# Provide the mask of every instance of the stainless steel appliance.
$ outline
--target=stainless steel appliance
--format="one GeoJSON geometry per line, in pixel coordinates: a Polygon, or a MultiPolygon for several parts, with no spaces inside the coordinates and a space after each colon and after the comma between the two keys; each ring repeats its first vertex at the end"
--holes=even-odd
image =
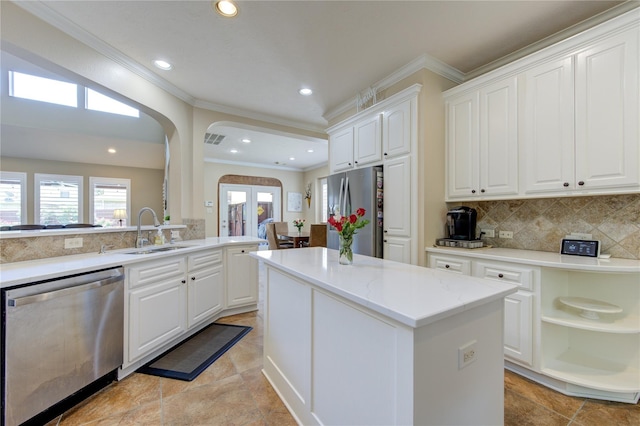
{"type": "Polygon", "coordinates": [[[21,424],[119,367],[122,363],[123,352],[124,292],[123,286],[124,276],[122,267],[105,270],[48,281],[2,291],[3,325],[2,383],[4,424],[9,426],[21,424]]]}
{"type": "Polygon", "coordinates": [[[477,211],[472,208],[464,206],[459,206],[448,211],[447,216],[447,222],[448,238],[455,240],[468,240],[466,241],[476,240],[476,231],[477,211]]]}
{"type": "MultiPolygon", "coordinates": [[[[327,180],[328,202],[328,215],[345,215],[353,213],[359,208],[363,208],[367,211],[364,217],[370,221],[368,225],[358,230],[354,238],[352,248],[354,253],[381,258],[383,257],[383,213],[382,208],[383,204],[383,174],[381,165],[330,175],[327,180]]],[[[339,249],[339,237],[337,231],[328,225],[327,248],[339,249]]]]}

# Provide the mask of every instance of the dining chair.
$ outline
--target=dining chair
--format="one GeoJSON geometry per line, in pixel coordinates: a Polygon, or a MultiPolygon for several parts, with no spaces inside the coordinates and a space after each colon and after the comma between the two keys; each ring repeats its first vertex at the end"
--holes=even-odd
{"type": "Polygon", "coordinates": [[[278,235],[287,234],[289,231],[288,222],[273,222],[275,225],[275,229],[276,237],[278,241],[280,248],[293,248],[293,243],[285,239],[279,238],[278,235]]]}
{"type": "Polygon", "coordinates": [[[266,232],[269,250],[274,250],[292,248],[293,246],[292,244],[288,244],[279,240],[277,236],[275,223],[266,223],[266,232]]]}
{"type": "Polygon", "coordinates": [[[310,224],[310,234],[309,238],[308,247],[327,247],[327,224],[310,224]]]}

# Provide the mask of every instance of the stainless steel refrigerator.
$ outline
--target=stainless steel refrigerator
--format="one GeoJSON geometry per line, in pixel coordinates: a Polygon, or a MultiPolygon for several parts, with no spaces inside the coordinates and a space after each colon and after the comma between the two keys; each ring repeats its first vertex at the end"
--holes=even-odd
{"type": "MultiPolygon", "coordinates": [[[[355,212],[358,208],[363,208],[367,211],[364,217],[370,221],[368,225],[358,230],[354,237],[352,248],[354,253],[383,258],[383,214],[382,210],[383,202],[383,178],[382,165],[339,173],[329,176],[327,181],[328,201],[328,215],[348,215],[355,212]]],[[[339,249],[339,237],[337,231],[328,224],[327,248],[339,249]]]]}

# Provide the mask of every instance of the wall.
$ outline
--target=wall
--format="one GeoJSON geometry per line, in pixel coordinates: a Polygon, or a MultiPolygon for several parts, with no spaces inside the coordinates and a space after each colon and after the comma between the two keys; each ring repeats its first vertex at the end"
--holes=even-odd
{"type": "Polygon", "coordinates": [[[305,188],[308,183],[311,183],[312,187],[311,192],[312,190],[311,206],[305,217],[308,223],[320,223],[322,218],[322,188],[320,185],[320,179],[325,178],[329,175],[329,167],[327,165],[307,171],[305,171],[303,181],[305,184],[305,188]]]}
{"type": "MultiPolygon", "coordinates": [[[[164,170],[112,166],[93,164],[86,164],[65,162],[2,157],[2,171],[11,171],[27,173],[27,212],[28,218],[27,223],[34,223],[34,173],[60,174],[67,175],[84,176],[84,202],[83,209],[85,218],[80,222],[89,223],[94,223],[89,216],[89,176],[131,179],[131,207],[132,217],[128,219],[129,224],[137,225],[137,213],[144,206],[150,207],[161,217],[163,210],[162,190],[164,175],[164,170]]],[[[142,222],[150,224],[152,222],[142,222]]]]}
{"type": "MultiPolygon", "coordinates": [[[[594,239],[602,241],[601,253],[609,253],[616,258],[640,259],[640,194],[561,198],[545,198],[541,199],[450,203],[449,207],[464,205],[474,208],[478,211],[478,220],[477,233],[483,228],[494,229],[497,238],[499,230],[512,231],[514,235],[513,239],[483,238],[489,244],[498,247],[535,250],[551,252],[559,252],[561,239],[570,232],[591,233],[594,239]]],[[[441,236],[445,236],[444,217],[440,220],[441,236]]]]}

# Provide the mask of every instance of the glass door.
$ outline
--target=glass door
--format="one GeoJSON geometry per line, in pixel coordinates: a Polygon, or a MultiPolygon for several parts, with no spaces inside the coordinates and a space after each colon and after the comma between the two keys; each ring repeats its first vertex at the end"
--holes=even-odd
{"type": "Polygon", "coordinates": [[[222,184],[220,193],[219,208],[220,236],[249,236],[266,239],[266,223],[281,220],[280,202],[280,187],[222,184]]]}

